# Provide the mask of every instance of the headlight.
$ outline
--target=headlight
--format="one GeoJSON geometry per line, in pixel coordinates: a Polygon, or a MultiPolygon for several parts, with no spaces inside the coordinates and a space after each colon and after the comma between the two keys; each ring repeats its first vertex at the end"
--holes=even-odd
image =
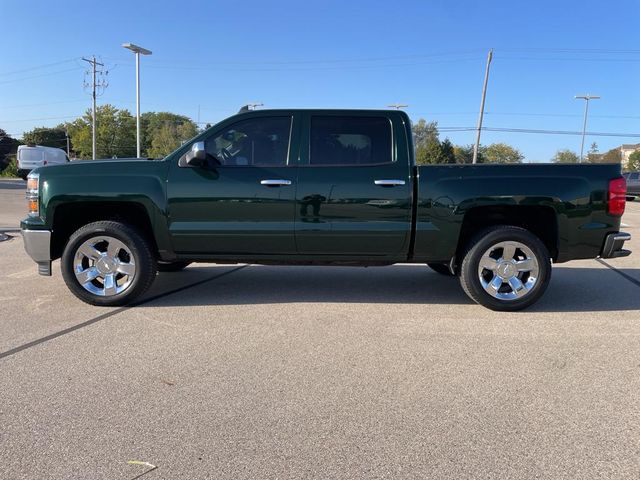
{"type": "Polygon", "coordinates": [[[28,215],[34,217],[39,216],[39,173],[32,173],[28,175],[26,196],[28,204],[28,215]]]}

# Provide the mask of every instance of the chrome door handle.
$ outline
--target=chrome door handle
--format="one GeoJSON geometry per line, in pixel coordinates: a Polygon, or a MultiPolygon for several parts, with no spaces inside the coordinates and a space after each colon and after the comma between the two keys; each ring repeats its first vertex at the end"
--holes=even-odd
{"type": "Polygon", "coordinates": [[[376,185],[383,186],[398,186],[405,185],[405,181],[404,180],[394,179],[382,179],[378,180],[374,180],[374,184],[376,185]]]}
{"type": "Polygon", "coordinates": [[[292,184],[293,183],[289,180],[281,179],[266,179],[260,181],[261,186],[262,185],[269,186],[287,186],[292,184]]]}

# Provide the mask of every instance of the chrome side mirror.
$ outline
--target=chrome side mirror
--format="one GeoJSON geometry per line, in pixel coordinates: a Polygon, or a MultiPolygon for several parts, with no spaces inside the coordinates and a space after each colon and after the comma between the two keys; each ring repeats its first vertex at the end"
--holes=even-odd
{"type": "Polygon", "coordinates": [[[184,156],[184,162],[180,162],[182,166],[187,166],[196,167],[204,165],[206,161],[206,156],[205,143],[202,141],[193,143],[191,148],[184,156]]]}

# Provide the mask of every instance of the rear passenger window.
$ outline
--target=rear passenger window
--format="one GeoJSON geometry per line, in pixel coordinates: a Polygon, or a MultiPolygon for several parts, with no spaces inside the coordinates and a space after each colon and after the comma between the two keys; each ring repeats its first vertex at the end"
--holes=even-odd
{"type": "Polygon", "coordinates": [[[629,175],[629,180],[636,181],[639,179],[640,174],[638,173],[633,173],[629,175]]]}
{"type": "Polygon", "coordinates": [[[315,116],[311,118],[310,152],[310,165],[363,165],[392,163],[392,144],[391,123],[387,118],[379,117],[361,117],[315,116]]]}

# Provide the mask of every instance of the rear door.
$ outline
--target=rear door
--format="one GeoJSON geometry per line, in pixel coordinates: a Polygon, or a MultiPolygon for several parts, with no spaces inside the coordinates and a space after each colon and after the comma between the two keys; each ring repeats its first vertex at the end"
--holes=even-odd
{"type": "Polygon", "coordinates": [[[297,164],[297,129],[294,115],[281,114],[271,115],[247,114],[245,118],[239,117],[222,125],[204,140],[209,161],[206,167],[179,167],[177,160],[171,164],[167,190],[169,208],[170,228],[174,250],[178,253],[197,255],[258,255],[295,254],[294,227],[294,210],[297,164]]]}
{"type": "Polygon", "coordinates": [[[27,170],[32,170],[39,167],[43,165],[44,158],[44,154],[43,150],[37,147],[24,147],[19,149],[18,161],[18,165],[20,169],[27,170]]]}
{"type": "Polygon", "coordinates": [[[296,218],[295,229],[298,252],[306,255],[403,257],[408,251],[411,221],[411,176],[406,141],[400,125],[383,112],[360,112],[334,113],[318,112],[306,114],[303,126],[303,146],[298,176],[298,187],[296,197],[296,218]]]}

